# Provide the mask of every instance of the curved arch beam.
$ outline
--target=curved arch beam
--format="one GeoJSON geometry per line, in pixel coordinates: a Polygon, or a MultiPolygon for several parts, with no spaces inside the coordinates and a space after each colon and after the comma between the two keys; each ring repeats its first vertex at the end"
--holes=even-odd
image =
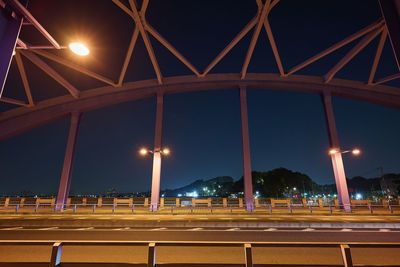
{"type": "Polygon", "coordinates": [[[73,112],[86,112],[119,103],[155,96],[160,89],[168,94],[204,90],[227,89],[236,89],[241,86],[245,86],[250,89],[284,90],[317,93],[328,92],[335,96],[359,100],[390,107],[400,109],[400,89],[383,85],[371,86],[361,82],[337,79],[333,79],[329,84],[324,83],[323,78],[311,76],[293,75],[289,77],[281,77],[277,74],[263,74],[249,73],[243,81],[240,74],[214,74],[204,77],[188,76],[168,77],[163,84],[158,84],[157,79],[125,83],[122,87],[118,88],[110,86],[97,88],[81,92],[80,98],[76,99],[69,95],[49,99],[38,103],[33,107],[20,107],[0,114],[0,141],[68,116],[73,112]]]}

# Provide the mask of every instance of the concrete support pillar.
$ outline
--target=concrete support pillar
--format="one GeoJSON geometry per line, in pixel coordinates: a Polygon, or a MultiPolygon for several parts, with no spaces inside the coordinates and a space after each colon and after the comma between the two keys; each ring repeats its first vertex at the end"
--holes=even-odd
{"type": "Polygon", "coordinates": [[[239,199],[239,207],[243,207],[243,198],[239,198],[238,201],[239,199]]]}
{"type": "Polygon", "coordinates": [[[6,81],[10,65],[12,60],[13,54],[17,41],[21,28],[23,19],[18,15],[14,12],[14,18],[10,12],[2,9],[4,15],[0,16],[0,25],[4,25],[0,37],[0,98],[1,98],[6,81]]]}
{"type": "Polygon", "coordinates": [[[98,207],[102,207],[102,197],[99,197],[97,200],[97,205],[98,207]]]}
{"type": "Polygon", "coordinates": [[[158,210],[158,206],[160,189],[161,162],[161,151],[162,131],[163,109],[163,97],[164,99],[163,93],[159,92],[157,95],[156,119],[155,136],[154,146],[153,165],[152,181],[151,202],[151,207],[150,209],[154,211],[158,210]]]}
{"type": "Polygon", "coordinates": [[[249,134],[248,123],[247,104],[246,87],[240,87],[240,98],[241,120],[242,137],[243,157],[244,183],[244,191],[246,207],[246,211],[253,211],[253,196],[252,181],[251,166],[250,153],[249,134]]]}
{"type": "Polygon", "coordinates": [[[62,172],[57,199],[56,206],[56,210],[60,211],[64,208],[67,201],[70,187],[72,170],[76,144],[77,136],[81,117],[81,113],[77,112],[71,113],[71,118],[70,129],[68,139],[62,172]]]}
{"type": "Polygon", "coordinates": [[[176,198],[176,202],[175,205],[176,207],[180,207],[180,198],[176,198]]]}
{"type": "MultiPolygon", "coordinates": [[[[350,212],[351,210],[347,184],[342,158],[342,154],[340,152],[332,154],[331,153],[331,157],[336,184],[339,204],[343,207],[346,212],[350,212]]],[[[321,96],[324,109],[325,116],[327,127],[330,147],[340,151],[340,147],[338,137],[332,105],[332,98],[330,93],[324,92],[321,96]]]]}
{"type": "MultiPolygon", "coordinates": [[[[223,198],[223,207],[227,207],[227,198],[223,198]]],[[[399,201],[400,201],[400,200],[399,199],[399,201]]]]}

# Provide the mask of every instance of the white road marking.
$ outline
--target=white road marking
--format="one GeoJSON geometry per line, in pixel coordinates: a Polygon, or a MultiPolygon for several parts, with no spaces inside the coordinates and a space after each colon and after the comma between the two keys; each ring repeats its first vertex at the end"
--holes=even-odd
{"type": "Polygon", "coordinates": [[[239,228],[231,228],[229,229],[224,230],[226,231],[236,231],[241,229],[239,228]]]}
{"type": "Polygon", "coordinates": [[[168,228],[162,227],[160,228],[156,228],[149,230],[152,231],[156,231],[165,230],[168,228]]]}
{"type": "Polygon", "coordinates": [[[95,228],[93,227],[86,227],[84,228],[78,228],[74,230],[91,230],[95,228]]]}
{"type": "Polygon", "coordinates": [[[379,232],[388,232],[391,230],[389,229],[379,229],[379,232]]]}
{"type": "Polygon", "coordinates": [[[278,229],[276,228],[269,228],[267,229],[263,230],[265,231],[275,231],[278,229]]]}
{"type": "Polygon", "coordinates": [[[194,228],[190,229],[187,229],[187,231],[196,231],[203,230],[203,228],[194,228]]]}
{"type": "Polygon", "coordinates": [[[303,231],[314,231],[316,229],[310,228],[306,228],[306,229],[301,230],[303,231]]]}
{"type": "Polygon", "coordinates": [[[11,227],[9,228],[4,228],[0,229],[1,230],[16,230],[24,228],[22,227],[11,227]]]}
{"type": "Polygon", "coordinates": [[[40,228],[36,230],[49,230],[58,229],[58,227],[48,227],[46,228],[40,228]]]}
{"type": "Polygon", "coordinates": [[[353,230],[348,228],[344,228],[339,231],[346,232],[353,231],[353,230]]]}

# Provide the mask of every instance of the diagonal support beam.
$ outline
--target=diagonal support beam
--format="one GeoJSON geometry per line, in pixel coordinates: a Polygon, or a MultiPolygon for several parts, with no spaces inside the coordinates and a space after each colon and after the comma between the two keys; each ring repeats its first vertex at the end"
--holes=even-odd
{"type": "Polygon", "coordinates": [[[158,83],[162,85],[162,75],[153,49],[149,38],[144,28],[143,22],[135,4],[133,0],[129,0],[130,5],[133,12],[133,16],[136,24],[139,29],[147,50],[157,76],[158,83]]]}
{"type": "Polygon", "coordinates": [[[346,45],[351,42],[372,31],[384,25],[383,19],[379,19],[378,21],[368,26],[353,34],[341,41],[333,45],[325,50],[310,58],[290,69],[286,76],[288,76],[301,69],[329,54],[346,45]]]}
{"type": "Polygon", "coordinates": [[[112,86],[116,86],[116,84],[111,80],[103,76],[91,71],[84,68],[72,62],[66,60],[48,52],[38,49],[37,51],[36,49],[31,51],[34,52],[34,53],[40,55],[53,61],[68,67],[82,73],[87,75],[88,76],[101,81],[112,86]]]}
{"type": "Polygon", "coordinates": [[[253,52],[261,30],[261,28],[265,20],[268,13],[268,9],[270,5],[271,0],[267,0],[263,7],[263,8],[259,17],[259,19],[254,31],[248,50],[246,56],[242,69],[241,74],[241,79],[244,79],[246,75],[248,66],[250,62],[252,55],[253,52]]]}
{"type": "Polygon", "coordinates": [[[400,78],[400,73],[396,73],[398,74],[391,75],[378,80],[373,83],[373,85],[377,85],[390,81],[400,78]]]}
{"type": "Polygon", "coordinates": [[[256,16],[246,25],[230,43],[223,49],[213,61],[209,64],[201,75],[202,77],[206,76],[219,61],[234,47],[235,47],[238,42],[254,27],[257,23],[258,16],[256,16]]]}
{"type": "MultiPolygon", "coordinates": [[[[279,70],[281,76],[283,76],[285,75],[283,67],[279,54],[274,37],[268,19],[266,18],[264,22],[264,27],[266,31],[268,38],[270,44],[279,70]]],[[[270,6],[268,10],[268,15],[272,8],[281,0],[276,0],[272,2],[271,2],[270,6]]],[[[260,0],[258,0],[256,1],[259,9],[263,8],[262,7],[262,1],[260,0]]]]}
{"type": "Polygon", "coordinates": [[[115,4],[130,16],[134,19],[134,16],[132,11],[124,4],[118,0],[112,0],[115,4]]]}
{"type": "Polygon", "coordinates": [[[325,83],[328,83],[340,69],[341,69],[353,58],[379,34],[383,29],[383,27],[380,28],[368,34],[355,45],[328,73],[327,72],[324,76],[325,83]]]}
{"type": "Polygon", "coordinates": [[[71,84],[67,81],[59,74],[53,69],[44,62],[37,56],[31,52],[27,51],[23,51],[19,52],[21,53],[33,63],[41,69],[60,84],[61,85],[67,89],[74,98],[78,98],[80,93],[78,89],[77,89],[71,84]]]}
{"type": "Polygon", "coordinates": [[[195,74],[199,77],[200,75],[199,71],[182,55],[166,40],[153,28],[148,24],[146,23],[145,22],[144,26],[147,31],[155,38],[165,47],[176,57],[184,64],[195,74]]]}
{"type": "Polygon", "coordinates": [[[138,26],[136,26],[131,38],[131,39],[126,55],[124,61],[119,78],[118,82],[118,86],[122,86],[123,81],[133,52],[138,36],[139,35],[139,31],[138,26]]]}
{"type": "Polygon", "coordinates": [[[29,107],[29,104],[28,104],[23,101],[9,98],[5,97],[1,97],[0,100],[0,102],[4,102],[6,103],[13,104],[21,106],[29,107]]]}
{"type": "Polygon", "coordinates": [[[34,106],[34,102],[32,96],[30,88],[28,81],[23,63],[20,55],[18,51],[15,56],[15,57],[19,71],[21,76],[28,101],[30,107],[34,106]]]}
{"type": "Polygon", "coordinates": [[[381,36],[376,52],[373,63],[371,69],[369,78],[368,83],[370,86],[371,84],[372,86],[375,75],[378,64],[381,56],[382,52],[387,36],[388,32],[386,28],[387,27],[385,27],[381,35],[381,36]]]}
{"type": "Polygon", "coordinates": [[[56,49],[60,49],[61,48],[57,41],[48,33],[45,29],[34,17],[18,0],[7,0],[7,1],[13,8],[16,12],[20,14],[28,21],[46,38],[56,49]]]}

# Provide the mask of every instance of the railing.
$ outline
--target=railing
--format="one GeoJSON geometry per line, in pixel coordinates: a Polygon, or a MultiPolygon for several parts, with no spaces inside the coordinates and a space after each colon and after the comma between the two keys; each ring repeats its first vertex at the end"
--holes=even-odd
{"type": "MultiPolygon", "coordinates": [[[[202,259],[202,266],[254,266],[254,257],[253,248],[280,248],[284,249],[291,248],[327,248],[340,249],[340,256],[343,264],[322,263],[301,264],[301,259],[295,259],[299,264],[276,263],[266,262],[261,263],[259,258],[256,266],[324,266],[328,267],[335,266],[344,266],[348,267],[357,266],[399,266],[397,265],[385,265],[381,263],[378,265],[368,263],[358,264],[354,264],[351,252],[351,249],[356,248],[377,249],[381,248],[400,249],[400,243],[337,243],[320,242],[316,243],[306,242],[183,242],[152,242],[130,241],[55,241],[0,241],[0,245],[6,254],[4,247],[17,246],[51,246],[50,262],[39,262],[45,266],[58,266],[70,263],[74,265],[85,266],[97,266],[92,262],[61,262],[63,247],[69,247],[78,246],[83,253],[87,247],[92,246],[99,247],[139,247],[137,246],[147,247],[146,257],[148,262],[137,263],[133,264],[129,263],[130,265],[153,266],[172,265],[164,261],[162,264],[156,262],[156,249],[162,247],[177,247],[174,251],[178,256],[181,251],[178,247],[191,247],[193,248],[206,247],[211,249],[216,247],[237,248],[242,248],[244,253],[241,263],[231,264],[232,263],[222,264],[216,264],[211,261],[207,262],[207,255],[201,255],[202,259]]],[[[95,262],[98,264],[112,264],[112,266],[126,266],[128,262],[95,262]]],[[[185,266],[199,266],[198,263],[181,262],[176,265],[185,266]]],[[[5,266],[18,263],[19,262],[8,262],[6,263],[0,262],[0,266],[5,266]]],[[[38,262],[28,262],[24,261],[24,267],[28,264],[34,264],[38,267],[38,262]]],[[[194,256],[188,254],[184,256],[194,256]]]]}
{"type": "Polygon", "coordinates": [[[13,204],[6,206],[0,206],[0,214],[3,213],[61,213],[65,214],[70,213],[104,213],[113,214],[117,213],[124,214],[150,214],[154,213],[159,214],[240,214],[244,213],[261,214],[341,214],[345,213],[366,214],[400,214],[400,205],[364,205],[336,206],[322,206],[296,204],[282,205],[260,204],[253,207],[251,211],[248,211],[243,207],[239,205],[183,205],[166,205],[160,206],[157,210],[153,210],[150,205],[138,204],[82,204],[71,204],[62,206],[55,204],[13,204]]]}

